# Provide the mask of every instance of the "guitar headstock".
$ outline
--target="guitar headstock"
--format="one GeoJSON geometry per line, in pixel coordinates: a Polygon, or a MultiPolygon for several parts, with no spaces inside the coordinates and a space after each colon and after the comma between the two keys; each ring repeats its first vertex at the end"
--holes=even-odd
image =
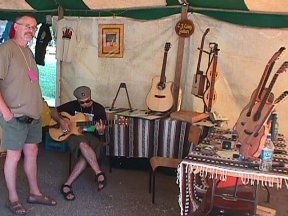
{"type": "Polygon", "coordinates": [[[168,52],[171,46],[171,43],[170,42],[166,42],[165,45],[164,51],[167,52],[168,52]]]}
{"type": "Polygon", "coordinates": [[[284,91],[280,96],[275,99],[274,104],[282,103],[283,102],[287,99],[288,95],[288,91],[284,91]]]}
{"type": "Polygon", "coordinates": [[[269,66],[271,64],[280,58],[280,57],[283,53],[286,48],[284,47],[280,47],[280,49],[276,52],[274,54],[269,61],[268,64],[269,66]]]}
{"type": "Polygon", "coordinates": [[[276,73],[278,74],[282,73],[286,71],[288,66],[288,61],[283,62],[282,64],[276,73]]]}
{"type": "Polygon", "coordinates": [[[281,48],[275,53],[274,54],[269,61],[268,64],[270,64],[276,61],[276,60],[280,58],[280,57],[283,53],[283,51],[287,48],[283,47],[279,47],[281,48]]]}

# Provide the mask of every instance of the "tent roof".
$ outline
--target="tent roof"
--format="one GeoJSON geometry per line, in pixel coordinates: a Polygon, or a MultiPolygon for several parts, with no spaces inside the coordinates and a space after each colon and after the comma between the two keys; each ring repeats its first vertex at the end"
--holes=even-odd
{"type": "MultiPolygon", "coordinates": [[[[146,20],[157,19],[181,12],[181,0],[108,0],[20,0],[0,0],[0,19],[5,20],[11,20],[23,13],[32,14],[41,22],[46,22],[46,15],[57,16],[59,7],[64,8],[64,16],[120,16],[146,20]]],[[[279,28],[288,27],[288,1],[255,0],[187,0],[189,7],[189,12],[195,13],[199,13],[221,20],[237,24],[250,26],[279,28]]]]}

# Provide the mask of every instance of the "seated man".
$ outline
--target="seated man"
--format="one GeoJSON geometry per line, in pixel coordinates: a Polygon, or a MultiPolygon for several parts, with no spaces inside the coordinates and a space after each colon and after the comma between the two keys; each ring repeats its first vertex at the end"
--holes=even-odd
{"type": "Polygon", "coordinates": [[[73,94],[77,99],[61,105],[54,110],[51,114],[53,119],[58,122],[61,128],[65,134],[70,134],[66,140],[70,150],[73,155],[77,160],[77,161],[70,175],[61,188],[61,192],[66,200],[70,201],[75,199],[75,196],[72,190],[72,184],[83,171],[88,163],[95,173],[98,186],[98,191],[102,190],[106,184],[106,176],[101,170],[97,161],[101,154],[103,143],[100,139],[104,139],[105,125],[102,121],[106,121],[106,117],[105,108],[101,104],[94,102],[91,98],[91,91],[89,87],[85,86],[81,86],[76,88],[73,94]],[[87,121],[92,121],[97,123],[89,127],[83,127],[82,133],[79,135],[75,135],[72,130],[73,126],[68,119],[62,116],[60,112],[65,112],[77,119],[77,114],[82,113],[87,117],[87,121]]]}

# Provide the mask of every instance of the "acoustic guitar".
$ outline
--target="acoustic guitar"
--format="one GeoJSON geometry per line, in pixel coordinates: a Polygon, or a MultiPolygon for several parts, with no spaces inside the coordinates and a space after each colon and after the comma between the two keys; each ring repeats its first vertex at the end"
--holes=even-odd
{"type": "MultiPolygon", "coordinates": [[[[79,113],[73,116],[65,112],[60,112],[61,116],[67,121],[69,122],[70,130],[69,132],[65,132],[61,129],[59,124],[55,121],[52,119],[49,126],[49,133],[52,139],[56,141],[62,141],[66,140],[69,136],[73,134],[76,135],[81,135],[84,127],[92,126],[96,124],[98,122],[96,121],[89,121],[87,117],[84,113],[79,113]]],[[[128,119],[125,118],[121,118],[116,120],[103,121],[104,125],[110,126],[114,124],[117,124],[127,126],[128,124],[128,119]]]]}
{"type": "Polygon", "coordinates": [[[161,73],[161,76],[155,76],[152,80],[152,85],[150,90],[146,98],[146,104],[149,109],[153,111],[160,112],[164,112],[168,111],[172,108],[173,104],[173,97],[172,88],[173,82],[166,82],[165,72],[166,68],[167,58],[168,52],[171,46],[170,42],[166,42],[164,50],[164,55],[161,73]]]}
{"type": "Polygon", "coordinates": [[[260,119],[256,122],[250,122],[246,125],[247,129],[242,133],[239,134],[239,141],[241,142],[240,153],[242,155],[246,158],[257,158],[261,155],[261,151],[264,147],[267,136],[270,130],[270,126],[269,121],[271,114],[275,111],[276,107],[277,106],[281,103],[284,102],[288,95],[288,91],[284,91],[274,102],[273,104],[269,104],[265,106],[262,114],[260,119]]]}
{"type": "MultiPolygon", "coordinates": [[[[248,104],[244,107],[239,116],[237,121],[234,126],[235,130],[240,131],[244,126],[247,118],[250,118],[252,111],[253,106],[254,108],[255,103],[261,101],[267,90],[265,87],[268,79],[271,73],[273,66],[285,49],[285,47],[281,47],[278,51],[274,53],[274,54],[267,63],[260,81],[257,88],[254,90],[251,96],[248,104]]],[[[271,93],[269,96],[267,103],[268,103],[272,104],[274,99],[274,95],[271,93]]]]}
{"type": "Polygon", "coordinates": [[[268,88],[265,93],[262,100],[259,102],[255,103],[251,111],[251,114],[249,118],[245,117],[245,119],[240,119],[242,127],[235,128],[239,137],[239,141],[242,145],[240,151],[244,157],[259,157],[260,154],[266,139],[267,133],[269,132],[270,126],[268,122],[271,114],[275,109],[275,105],[279,103],[282,99],[286,97],[286,91],[272,104],[267,102],[269,97],[271,93],[272,88],[274,85],[279,75],[285,71],[288,66],[288,61],[282,64],[273,77],[268,88]]]}

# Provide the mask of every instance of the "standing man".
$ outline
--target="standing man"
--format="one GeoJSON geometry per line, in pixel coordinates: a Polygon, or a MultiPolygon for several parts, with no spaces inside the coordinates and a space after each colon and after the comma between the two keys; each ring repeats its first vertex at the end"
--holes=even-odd
{"type": "Polygon", "coordinates": [[[4,173],[9,195],[8,207],[14,214],[23,215],[27,213],[27,209],[23,205],[20,200],[16,188],[17,167],[23,151],[24,157],[24,171],[27,176],[29,185],[29,195],[26,202],[31,203],[49,205],[57,205],[56,201],[42,194],[38,186],[37,177],[37,166],[38,144],[42,139],[42,131],[40,118],[43,106],[41,91],[39,84],[39,76],[37,67],[32,53],[28,46],[28,42],[32,40],[37,30],[37,22],[35,18],[29,15],[24,15],[16,19],[13,26],[15,33],[13,38],[0,45],[0,124],[3,130],[3,146],[7,151],[4,167],[4,173]]]}
{"type": "Polygon", "coordinates": [[[98,191],[102,190],[106,185],[106,175],[102,172],[97,160],[100,157],[104,142],[102,142],[104,138],[106,115],[105,108],[100,104],[91,99],[91,89],[86,86],[80,86],[74,90],[74,95],[76,99],[63,104],[52,111],[52,118],[58,122],[63,133],[69,135],[67,142],[72,155],[77,159],[77,161],[70,175],[62,186],[60,190],[66,200],[71,201],[75,199],[75,196],[72,189],[72,184],[83,171],[88,163],[95,173],[95,179],[97,183],[97,187],[98,191]],[[73,125],[79,116],[78,122],[80,120],[80,116],[84,116],[89,121],[91,121],[91,127],[82,127],[82,134],[78,135],[73,134],[73,129],[75,131],[75,125],[73,125]],[[67,113],[75,118],[71,123],[68,116],[63,114],[63,112],[67,113]]]}

